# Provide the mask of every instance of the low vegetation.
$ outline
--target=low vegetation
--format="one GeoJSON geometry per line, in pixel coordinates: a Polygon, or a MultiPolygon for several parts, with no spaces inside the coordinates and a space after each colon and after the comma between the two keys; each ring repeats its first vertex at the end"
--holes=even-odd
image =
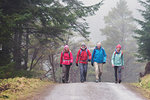
{"type": "Polygon", "coordinates": [[[36,91],[38,91],[38,90],[43,88],[51,84],[52,84],[52,82],[44,81],[43,81],[39,79],[27,78],[23,77],[19,78],[21,77],[15,77],[17,78],[1,79],[0,82],[0,100],[15,100],[21,98],[25,98],[31,95],[36,91]]]}
{"type": "Polygon", "coordinates": [[[143,78],[141,78],[139,83],[133,83],[133,85],[137,88],[139,89],[137,90],[141,90],[140,91],[143,95],[149,99],[150,99],[150,75],[148,75],[144,76],[143,78]]]}

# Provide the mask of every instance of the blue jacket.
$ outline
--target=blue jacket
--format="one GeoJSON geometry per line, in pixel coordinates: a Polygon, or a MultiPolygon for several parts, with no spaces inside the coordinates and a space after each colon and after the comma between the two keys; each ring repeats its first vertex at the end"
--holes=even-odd
{"type": "Polygon", "coordinates": [[[105,63],[106,61],[107,56],[105,50],[101,47],[99,50],[97,47],[97,45],[93,51],[92,56],[91,63],[97,62],[98,63],[105,63]]]}

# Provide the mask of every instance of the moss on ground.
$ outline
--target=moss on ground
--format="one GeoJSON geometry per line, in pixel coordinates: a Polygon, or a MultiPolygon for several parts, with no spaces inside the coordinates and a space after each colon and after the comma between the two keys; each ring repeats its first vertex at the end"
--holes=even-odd
{"type": "Polygon", "coordinates": [[[23,78],[16,77],[18,78],[1,79],[0,82],[0,100],[16,100],[20,98],[26,97],[30,95],[35,91],[38,89],[41,89],[51,84],[54,84],[51,82],[46,81],[42,81],[39,79],[29,78],[21,77],[23,78]]]}
{"type": "Polygon", "coordinates": [[[140,90],[140,91],[146,98],[150,99],[150,75],[147,75],[142,78],[141,79],[139,83],[132,83],[132,85],[133,85],[140,90]]]}

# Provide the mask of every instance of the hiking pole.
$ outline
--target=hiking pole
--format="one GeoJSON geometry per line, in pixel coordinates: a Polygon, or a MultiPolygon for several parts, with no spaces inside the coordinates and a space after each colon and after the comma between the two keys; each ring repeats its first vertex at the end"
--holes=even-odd
{"type": "Polygon", "coordinates": [[[60,75],[60,83],[62,83],[62,74],[63,70],[62,72],[63,65],[61,68],[60,75]]]}
{"type": "Polygon", "coordinates": [[[0,51],[2,51],[2,44],[0,44],[0,51]]]}

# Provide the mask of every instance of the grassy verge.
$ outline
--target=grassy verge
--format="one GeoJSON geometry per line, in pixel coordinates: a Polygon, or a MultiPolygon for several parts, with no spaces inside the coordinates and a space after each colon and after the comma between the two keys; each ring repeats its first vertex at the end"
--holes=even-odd
{"type": "Polygon", "coordinates": [[[139,83],[132,83],[132,85],[136,87],[138,90],[139,91],[143,94],[141,95],[143,95],[150,100],[150,75],[147,75],[143,77],[139,83]]]}
{"type": "Polygon", "coordinates": [[[41,89],[49,85],[54,84],[51,82],[46,81],[42,81],[39,79],[29,78],[21,77],[23,78],[16,77],[18,78],[1,79],[0,82],[0,100],[18,100],[20,98],[25,98],[29,96],[37,90],[41,89]]]}

